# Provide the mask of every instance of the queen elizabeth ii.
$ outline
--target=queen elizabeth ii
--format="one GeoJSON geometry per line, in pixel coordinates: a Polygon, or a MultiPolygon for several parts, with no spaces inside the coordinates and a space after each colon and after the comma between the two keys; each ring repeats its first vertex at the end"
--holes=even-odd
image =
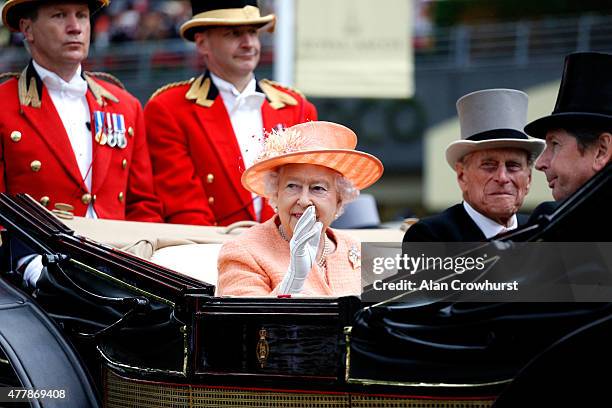
{"type": "Polygon", "coordinates": [[[357,197],[360,190],[371,185],[382,176],[383,165],[375,156],[355,150],[357,138],[354,132],[339,124],[319,121],[304,123],[270,134],[265,141],[262,153],[256,162],[243,173],[242,184],[248,190],[267,198],[277,213],[275,217],[246,231],[236,239],[225,244],[220,251],[218,262],[218,295],[256,296],[298,294],[309,296],[336,296],[360,294],[360,243],[346,233],[329,228],[330,224],[341,214],[343,206],[357,197]]]}

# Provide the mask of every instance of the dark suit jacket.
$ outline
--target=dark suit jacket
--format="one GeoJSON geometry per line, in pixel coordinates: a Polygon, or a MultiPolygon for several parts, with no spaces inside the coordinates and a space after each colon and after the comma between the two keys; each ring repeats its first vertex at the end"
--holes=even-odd
{"type": "MultiPolygon", "coordinates": [[[[460,203],[445,210],[441,213],[421,220],[409,228],[404,235],[403,242],[476,242],[485,240],[487,238],[465,210],[462,203],[460,203]]],[[[527,220],[527,216],[521,214],[517,214],[517,221],[519,226],[524,224],[527,220]]]]}
{"type": "Polygon", "coordinates": [[[559,205],[559,202],[555,201],[546,201],[548,202],[543,202],[538,205],[534,210],[530,216],[527,224],[531,224],[537,221],[539,217],[544,215],[548,215],[555,211],[559,205]]]}

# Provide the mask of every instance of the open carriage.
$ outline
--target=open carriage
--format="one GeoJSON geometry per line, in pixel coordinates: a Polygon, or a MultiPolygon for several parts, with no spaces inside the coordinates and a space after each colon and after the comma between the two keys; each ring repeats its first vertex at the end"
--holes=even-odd
{"type": "MultiPolygon", "coordinates": [[[[219,407],[488,407],[527,363],[551,345],[591,322],[612,315],[609,304],[584,309],[572,306],[534,315],[526,305],[506,305],[474,308],[446,303],[368,306],[356,298],[252,298],[215,296],[215,287],[202,276],[198,280],[115,248],[139,241],[148,253],[170,241],[210,243],[200,269],[214,274],[214,247],[234,234],[220,234],[221,228],[207,227],[160,226],[112,221],[73,220],[69,227],[25,196],[0,196],[0,221],[12,236],[42,255],[46,268],[33,295],[20,290],[21,278],[7,263],[0,284],[0,378],[2,386],[57,391],[54,395],[29,400],[32,407],[219,407]],[[99,232],[85,232],[91,222],[99,232]]],[[[590,222],[605,230],[599,237],[607,237],[610,220],[592,217],[610,202],[610,168],[606,169],[550,215],[543,216],[536,225],[510,235],[505,240],[563,240],[567,233],[578,234],[590,222]]],[[[401,231],[357,231],[363,241],[401,241],[401,231]]],[[[18,403],[1,396],[1,406],[18,403]]],[[[586,236],[570,235],[586,241],[586,236]]]]}

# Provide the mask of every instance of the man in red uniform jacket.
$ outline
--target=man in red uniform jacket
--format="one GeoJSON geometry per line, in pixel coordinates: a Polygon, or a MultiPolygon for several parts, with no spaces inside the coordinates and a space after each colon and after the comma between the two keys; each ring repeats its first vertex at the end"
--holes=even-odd
{"type": "Polygon", "coordinates": [[[161,222],[161,207],[154,194],[151,167],[146,141],[143,112],[140,103],[120,86],[81,71],[81,62],[87,57],[90,39],[90,12],[107,5],[108,0],[80,1],[8,0],[2,12],[3,24],[14,31],[21,31],[32,57],[30,64],[20,73],[11,74],[9,79],[0,85],[0,190],[12,193],[27,193],[46,207],[59,213],[71,212],[79,216],[161,222]]]}
{"type": "Polygon", "coordinates": [[[234,0],[192,1],[193,17],[181,26],[181,34],[186,40],[194,42],[207,67],[207,71],[195,79],[167,85],[156,92],[145,107],[145,118],[153,168],[156,191],[163,205],[165,221],[176,223],[210,225],[224,225],[243,220],[265,221],[273,215],[273,210],[264,200],[251,194],[241,186],[240,178],[244,170],[256,159],[266,132],[317,119],[316,109],[300,93],[267,80],[255,81],[253,72],[259,61],[260,54],[259,29],[265,25],[273,26],[275,15],[261,16],[256,1],[234,0]]]}

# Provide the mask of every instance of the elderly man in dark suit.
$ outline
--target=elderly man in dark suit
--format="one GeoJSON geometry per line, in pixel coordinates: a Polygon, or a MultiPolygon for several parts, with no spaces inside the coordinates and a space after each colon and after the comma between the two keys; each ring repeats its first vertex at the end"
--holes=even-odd
{"type": "Polygon", "coordinates": [[[440,214],[423,219],[409,228],[404,237],[404,242],[460,242],[481,241],[514,229],[524,220],[518,219],[516,214],[530,188],[532,164],[545,147],[541,140],[529,138],[522,130],[526,120],[528,97],[521,91],[509,89],[490,89],[471,93],[459,99],[457,105],[461,128],[461,139],[450,144],[446,150],[447,163],[457,172],[457,180],[463,195],[463,203],[450,207],[440,214]]]}

